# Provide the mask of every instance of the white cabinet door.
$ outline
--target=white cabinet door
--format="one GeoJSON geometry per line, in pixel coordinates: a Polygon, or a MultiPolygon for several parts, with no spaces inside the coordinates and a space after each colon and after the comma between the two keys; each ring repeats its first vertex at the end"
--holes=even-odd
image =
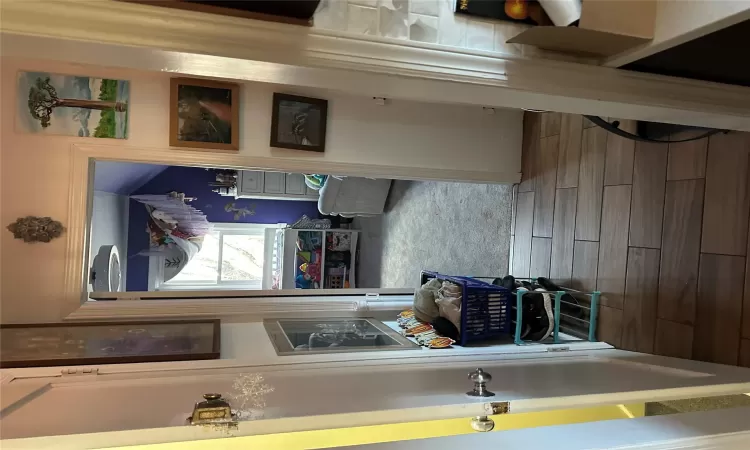
{"type": "Polygon", "coordinates": [[[306,191],[306,185],[304,181],[304,175],[296,173],[287,173],[286,176],[286,180],[285,193],[295,195],[305,195],[306,191]]]}
{"type": "MultiPolygon", "coordinates": [[[[239,423],[232,436],[339,428],[487,415],[498,402],[507,402],[510,414],[556,409],[701,397],[750,392],[750,369],[615,350],[572,351],[564,353],[542,353],[535,357],[514,355],[464,356],[443,357],[429,350],[419,358],[362,360],[350,353],[351,359],[338,362],[260,366],[245,366],[241,360],[226,360],[174,363],[99,366],[98,375],[59,377],[59,369],[47,390],[35,392],[7,407],[0,428],[4,439],[131,430],[139,432],[98,435],[110,446],[226,437],[222,431],[180,426],[203,393],[214,392],[230,395],[234,378],[243,373],[260,373],[275,391],[267,396],[264,419],[239,423]],[[496,394],[492,397],[471,397],[464,394],[472,388],[466,374],[479,366],[494,377],[487,387],[496,394]]],[[[28,374],[54,373],[54,368],[8,370],[28,374]]],[[[11,383],[22,385],[33,380],[16,378],[11,383]]],[[[66,436],[57,436],[55,441],[62,449],[66,436]]]]}
{"type": "Polygon", "coordinates": [[[264,171],[251,171],[243,170],[241,173],[241,184],[239,187],[240,195],[246,194],[263,193],[264,171]]]}
{"type": "Polygon", "coordinates": [[[311,196],[318,196],[320,192],[307,186],[305,186],[306,191],[306,195],[311,196]]]}
{"type": "Polygon", "coordinates": [[[277,194],[283,194],[285,191],[285,174],[278,172],[265,172],[265,178],[263,190],[264,193],[277,194]]]}

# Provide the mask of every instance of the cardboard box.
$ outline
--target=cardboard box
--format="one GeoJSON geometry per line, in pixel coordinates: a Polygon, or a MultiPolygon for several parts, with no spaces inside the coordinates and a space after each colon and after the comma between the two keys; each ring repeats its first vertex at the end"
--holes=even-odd
{"type": "Polygon", "coordinates": [[[583,0],[579,27],[535,26],[508,40],[508,43],[531,45],[544,49],[588,56],[609,57],[646,43],[653,39],[657,0],[583,0]]]}

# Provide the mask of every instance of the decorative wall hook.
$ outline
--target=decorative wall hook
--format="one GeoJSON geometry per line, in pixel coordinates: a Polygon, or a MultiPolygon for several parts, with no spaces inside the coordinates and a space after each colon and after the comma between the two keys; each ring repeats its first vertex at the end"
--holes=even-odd
{"type": "Polygon", "coordinates": [[[7,226],[7,229],[12,232],[15,239],[22,239],[26,242],[30,243],[35,242],[42,242],[46,243],[55,238],[60,237],[65,230],[61,222],[54,220],[50,217],[25,216],[27,217],[19,218],[14,222],[7,226]]]}

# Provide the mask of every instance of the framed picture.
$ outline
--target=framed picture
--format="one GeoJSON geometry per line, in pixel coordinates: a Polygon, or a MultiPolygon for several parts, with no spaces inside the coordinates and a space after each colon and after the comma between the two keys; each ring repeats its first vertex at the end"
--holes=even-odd
{"type": "Polygon", "coordinates": [[[170,108],[170,146],[230,150],[239,150],[239,84],[220,82],[209,80],[182,78],[172,78],[171,83],[170,108]]]}
{"type": "Polygon", "coordinates": [[[220,358],[220,320],[183,320],[179,321],[143,322],[98,322],[0,325],[0,368],[130,363],[216,359],[220,358]]]}
{"type": "Polygon", "coordinates": [[[56,135],[103,138],[127,139],[128,134],[129,81],[93,77],[56,74],[41,72],[19,72],[18,77],[17,109],[16,128],[21,132],[56,135]]]}
{"type": "Polygon", "coordinates": [[[327,100],[276,93],[274,92],[270,147],[285,148],[319,152],[323,152],[325,147],[327,112],[327,100]]]}

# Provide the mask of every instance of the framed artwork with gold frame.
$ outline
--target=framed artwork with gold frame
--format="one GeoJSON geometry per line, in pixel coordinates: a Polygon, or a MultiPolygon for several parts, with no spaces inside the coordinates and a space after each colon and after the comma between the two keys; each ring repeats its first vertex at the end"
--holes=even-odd
{"type": "Polygon", "coordinates": [[[84,322],[0,325],[0,368],[10,368],[102,364],[154,362],[216,359],[220,358],[220,320],[181,320],[177,321],[98,322],[84,322]]]}
{"type": "Polygon", "coordinates": [[[240,102],[239,97],[240,85],[233,83],[229,83],[210,80],[186,78],[172,78],[170,89],[170,146],[183,147],[228,150],[239,150],[239,120],[240,102]]]}

